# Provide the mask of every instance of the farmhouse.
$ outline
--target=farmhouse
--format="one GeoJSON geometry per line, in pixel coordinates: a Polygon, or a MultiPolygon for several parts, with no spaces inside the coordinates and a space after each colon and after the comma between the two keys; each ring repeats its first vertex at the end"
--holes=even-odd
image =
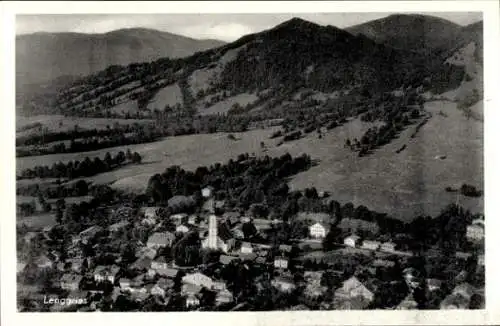
{"type": "Polygon", "coordinates": [[[202,197],[204,198],[208,198],[212,196],[214,188],[212,186],[208,186],[202,189],[202,197]]]}
{"type": "Polygon", "coordinates": [[[192,307],[196,307],[200,305],[200,301],[197,296],[191,294],[187,296],[186,301],[186,307],[188,308],[192,307]]]}
{"type": "Polygon", "coordinates": [[[189,226],[185,224],[181,224],[176,227],[176,232],[182,233],[186,233],[190,231],[190,230],[189,226]]]}
{"type": "Polygon", "coordinates": [[[184,213],[180,213],[178,214],[174,214],[170,216],[170,220],[176,225],[178,226],[182,225],[182,224],[187,222],[188,216],[188,215],[184,213]]]}
{"type": "Polygon", "coordinates": [[[322,238],[326,237],[327,231],[328,233],[328,228],[323,224],[319,222],[317,222],[309,227],[309,232],[311,237],[314,238],[322,238]]]}
{"type": "Polygon", "coordinates": [[[352,247],[356,247],[359,245],[360,241],[361,240],[359,236],[355,235],[353,235],[346,237],[344,240],[344,244],[347,246],[352,247]]]}
{"type": "Polygon", "coordinates": [[[295,283],[291,277],[287,276],[281,276],[274,278],[271,282],[272,286],[283,292],[291,292],[294,288],[295,290],[295,283]]]}
{"type": "Polygon", "coordinates": [[[390,252],[394,252],[396,247],[396,244],[392,242],[385,242],[384,244],[383,242],[380,248],[381,251],[390,252]]]}
{"type": "Polygon", "coordinates": [[[484,240],[484,235],[485,231],[484,226],[484,221],[482,220],[475,220],[472,224],[467,226],[466,231],[466,237],[469,241],[474,242],[479,242],[483,240],[484,240]]]}
{"type": "Polygon", "coordinates": [[[343,286],[335,291],[335,297],[336,305],[344,307],[348,309],[356,308],[361,309],[367,306],[374,298],[374,294],[354,276],[343,282],[343,286]]]}
{"type": "Polygon", "coordinates": [[[151,267],[152,259],[148,257],[141,257],[132,264],[130,265],[129,269],[139,271],[145,271],[149,269],[151,267]]]}
{"type": "Polygon", "coordinates": [[[217,293],[215,300],[216,300],[216,304],[218,305],[230,303],[233,301],[233,294],[229,291],[226,289],[223,290],[217,293]]]}
{"type": "Polygon", "coordinates": [[[251,253],[253,252],[253,248],[251,244],[247,242],[243,242],[241,245],[240,250],[241,253],[251,253]]]}

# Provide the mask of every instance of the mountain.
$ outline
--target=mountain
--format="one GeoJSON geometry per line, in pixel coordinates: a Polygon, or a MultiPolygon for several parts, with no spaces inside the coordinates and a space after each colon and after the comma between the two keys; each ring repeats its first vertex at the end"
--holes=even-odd
{"type": "Polygon", "coordinates": [[[379,43],[382,43],[395,48],[413,51],[431,51],[436,54],[440,54],[456,47],[456,42],[463,31],[463,27],[450,21],[444,19],[426,15],[408,14],[396,14],[390,16],[347,28],[346,30],[354,35],[358,35],[362,34],[379,43]]]}
{"type": "Polygon", "coordinates": [[[171,108],[179,105],[192,113],[207,108],[204,112],[218,112],[213,106],[219,103],[226,111],[237,103],[249,107],[250,102],[259,102],[254,98],[266,93],[266,99],[259,98],[260,102],[272,100],[276,103],[287,99],[302,88],[331,94],[335,92],[381,93],[408,86],[417,87],[424,84],[430,90],[437,93],[457,87],[463,78],[464,67],[444,64],[444,60],[434,55],[396,48],[376,42],[364,35],[354,35],[344,30],[331,26],[322,26],[298,18],[294,18],[263,32],[247,35],[231,43],[194,54],[188,57],[176,59],[163,58],[150,63],[134,64],[127,67],[111,67],[59,89],[37,101],[37,109],[31,108],[27,111],[39,111],[40,107],[57,112],[72,115],[80,115],[110,110],[114,113],[171,108]]]}
{"type": "Polygon", "coordinates": [[[156,30],[141,28],[134,28],[130,29],[122,29],[102,34],[60,33],[37,33],[16,36],[16,71],[17,83],[19,87],[45,82],[63,76],[82,76],[94,73],[113,65],[126,65],[136,62],[147,62],[164,57],[175,58],[189,56],[196,52],[223,45],[223,42],[215,40],[199,40],[156,30]]]}

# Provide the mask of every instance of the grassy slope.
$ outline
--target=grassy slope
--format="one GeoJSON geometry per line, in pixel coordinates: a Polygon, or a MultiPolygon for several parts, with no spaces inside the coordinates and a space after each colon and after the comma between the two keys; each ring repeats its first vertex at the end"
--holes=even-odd
{"type": "MultiPolygon", "coordinates": [[[[319,165],[294,177],[290,182],[291,188],[298,189],[311,186],[332,192],[332,197],[342,202],[350,201],[406,219],[422,213],[434,215],[444,206],[456,200],[456,195],[444,192],[444,188],[466,182],[483,188],[483,148],[482,139],[483,123],[472,119],[467,120],[452,102],[427,102],[426,109],[434,115],[412,140],[409,136],[414,130],[414,126],[402,133],[399,138],[369,156],[361,158],[343,147],[346,137],[359,137],[371,125],[354,120],[341,127],[328,132],[319,140],[314,132],[303,139],[276,147],[276,140],[267,139],[274,129],[257,130],[235,135],[241,140],[233,141],[228,139],[226,134],[196,135],[172,137],[153,143],[129,146],[132,151],[138,151],[143,157],[144,164],[127,166],[118,170],[102,174],[89,179],[99,183],[113,183],[113,187],[143,192],[151,175],[163,172],[169,165],[179,165],[187,169],[193,169],[201,165],[208,165],[218,162],[225,162],[243,152],[254,152],[258,155],[266,154],[260,148],[260,142],[264,141],[269,149],[267,154],[272,156],[290,152],[293,156],[306,153],[319,160],[319,165]],[[408,147],[399,154],[394,153],[405,143],[408,147]],[[435,159],[439,155],[447,155],[445,160],[435,159]],[[439,111],[443,111],[447,116],[438,115],[439,111]]],[[[32,167],[37,164],[51,164],[59,160],[83,159],[86,155],[103,157],[107,150],[113,154],[128,147],[118,147],[94,152],[22,158],[17,159],[17,169],[32,167]]],[[[474,210],[482,210],[484,199],[461,198],[459,203],[474,210]]]]}

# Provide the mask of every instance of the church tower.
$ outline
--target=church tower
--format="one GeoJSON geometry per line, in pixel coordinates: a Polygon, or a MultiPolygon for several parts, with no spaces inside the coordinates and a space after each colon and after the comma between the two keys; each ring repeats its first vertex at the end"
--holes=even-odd
{"type": "Polygon", "coordinates": [[[212,214],[209,217],[209,223],[207,243],[207,247],[213,249],[217,249],[217,236],[218,238],[217,231],[217,219],[216,215],[212,214]]]}

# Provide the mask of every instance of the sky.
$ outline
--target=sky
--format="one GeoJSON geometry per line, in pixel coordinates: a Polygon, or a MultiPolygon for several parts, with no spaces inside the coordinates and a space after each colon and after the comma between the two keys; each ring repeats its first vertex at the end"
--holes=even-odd
{"type": "MultiPolygon", "coordinates": [[[[387,16],[392,13],[322,13],[314,14],[310,13],[288,14],[134,14],[96,14],[16,15],[16,35],[38,32],[67,32],[90,33],[105,33],[117,29],[138,27],[155,29],[199,39],[218,39],[224,41],[233,41],[244,35],[261,31],[272,27],[293,17],[299,17],[323,25],[331,25],[341,28],[347,27],[387,16]]],[[[483,18],[480,12],[469,13],[465,12],[450,13],[446,12],[422,13],[443,18],[461,25],[465,25],[476,22],[483,18]]]]}

